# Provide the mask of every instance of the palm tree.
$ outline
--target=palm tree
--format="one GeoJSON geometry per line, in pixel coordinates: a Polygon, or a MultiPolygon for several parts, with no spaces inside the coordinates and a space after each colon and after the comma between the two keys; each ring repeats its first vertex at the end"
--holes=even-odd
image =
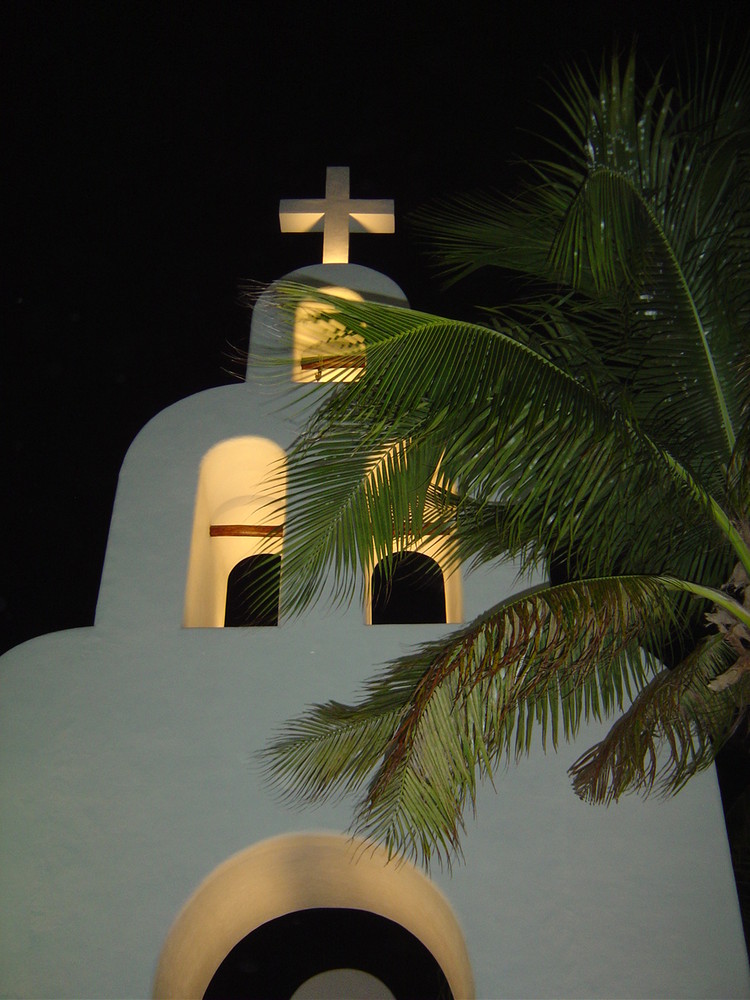
{"type": "MultiPolygon", "coordinates": [[[[294,611],[310,602],[333,566],[339,599],[347,600],[371,559],[386,560],[416,537],[440,539],[455,558],[474,566],[509,553],[526,569],[554,564],[553,582],[502,601],[450,636],[389,665],[351,707],[331,700],[290,723],[264,753],[271,778],[290,795],[314,800],[355,790],[360,796],[354,823],[358,832],[425,862],[459,853],[464,810],[474,804],[478,781],[505,760],[525,754],[537,730],[545,744],[573,736],[585,718],[617,715],[608,735],[571,766],[573,788],[585,801],[607,803],[630,791],[673,793],[708,764],[743,718],[750,691],[750,362],[749,52],[711,46],[694,69],[668,89],[659,72],[644,90],[636,86],[636,60],[613,58],[592,83],[574,67],[558,88],[550,158],[529,164],[529,180],[515,198],[457,198],[416,221],[453,279],[495,266],[520,276],[524,293],[519,305],[488,311],[485,325],[329,298],[326,308],[365,342],[367,363],[362,378],[339,386],[312,417],[290,456],[284,601],[294,611]]],[[[311,291],[287,286],[279,297],[289,309],[311,291]]]]}

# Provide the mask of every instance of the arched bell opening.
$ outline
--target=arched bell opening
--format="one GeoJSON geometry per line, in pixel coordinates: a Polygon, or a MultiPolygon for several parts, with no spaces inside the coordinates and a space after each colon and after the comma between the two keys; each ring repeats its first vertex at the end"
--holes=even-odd
{"type": "MultiPolygon", "coordinates": [[[[351,330],[347,330],[343,324],[330,315],[335,312],[334,304],[312,300],[302,301],[296,309],[293,328],[293,382],[350,382],[361,376],[365,366],[365,348],[362,336],[351,330]]],[[[362,296],[351,289],[327,286],[320,289],[321,293],[353,301],[363,301],[362,296]]]]}
{"type": "Polygon", "coordinates": [[[230,624],[247,625],[257,613],[257,570],[264,566],[264,573],[276,573],[279,567],[283,537],[285,482],[285,453],[276,443],[265,438],[250,436],[225,440],[214,446],[202,459],[198,476],[183,619],[185,627],[221,627],[227,624],[227,615],[232,619],[230,624]],[[250,579],[243,581],[239,566],[244,564],[250,579]],[[246,562],[256,556],[264,556],[263,562],[246,562]],[[272,562],[264,557],[278,557],[279,561],[272,562]]]}
{"type": "Polygon", "coordinates": [[[371,579],[371,619],[373,624],[445,623],[447,619],[446,608],[445,582],[442,570],[437,561],[429,556],[419,552],[403,551],[394,554],[391,559],[385,560],[375,566],[371,579]]]}
{"type": "Polygon", "coordinates": [[[224,627],[250,627],[277,626],[279,619],[280,584],[281,576],[281,555],[264,553],[249,556],[237,563],[228,576],[224,623],[224,627]]]}

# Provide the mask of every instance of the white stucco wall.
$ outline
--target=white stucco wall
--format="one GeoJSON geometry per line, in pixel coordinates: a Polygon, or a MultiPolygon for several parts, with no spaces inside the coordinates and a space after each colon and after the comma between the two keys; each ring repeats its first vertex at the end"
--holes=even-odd
{"type": "MultiPolygon", "coordinates": [[[[374,668],[420,641],[440,635],[446,626],[365,626],[359,606],[332,612],[322,607],[276,629],[188,629],[181,626],[198,469],[201,459],[217,442],[236,435],[259,434],[287,447],[295,433],[287,415],[278,413],[276,390],[252,383],[202,392],[160,413],[137,437],[122,467],[94,627],[38,638],[6,654],[1,666],[0,991],[12,997],[140,997],[149,995],[160,950],[177,913],[199,883],[227,857],[261,840],[284,832],[345,829],[350,818],[346,803],[303,812],[285,809],[264,784],[252,756],[284,720],[312,701],[352,699],[374,668]]],[[[463,926],[479,997],[736,997],[750,995],[750,980],[715,775],[708,771],[670,801],[628,799],[605,810],[579,803],[570,789],[565,769],[602,731],[594,725],[556,756],[537,752],[484,790],[464,838],[465,863],[432,875],[463,926]]],[[[470,576],[463,586],[467,620],[517,586],[512,568],[494,566],[470,576]]],[[[352,283],[366,292],[396,293],[393,284],[360,268],[312,269],[332,284],[352,283]]],[[[257,346],[271,333],[264,309],[256,309],[252,336],[257,346]]]]}

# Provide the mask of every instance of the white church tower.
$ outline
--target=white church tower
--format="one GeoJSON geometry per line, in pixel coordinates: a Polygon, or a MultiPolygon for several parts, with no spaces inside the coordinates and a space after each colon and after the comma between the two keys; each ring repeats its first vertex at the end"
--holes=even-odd
{"type": "MultiPolygon", "coordinates": [[[[540,750],[485,789],[463,841],[466,859],[452,870],[424,875],[344,836],[350,817],[347,803],[296,812],[276,799],[255,762],[257,753],[288,717],[330,697],[351,702],[378,666],[481,612],[517,585],[512,567],[490,566],[470,575],[443,564],[438,614],[416,622],[374,625],[372,601],[331,610],[322,604],[287,622],[272,608],[256,609],[234,580],[279,571],[284,546],[283,499],[277,471],[299,429],[288,402],[327,381],[356,377],[356,366],[321,366],[315,359],[316,327],[305,308],[286,318],[262,295],[253,312],[247,383],[208,390],[169,407],[147,425],[132,444],[121,470],[94,626],[37,638],[7,653],[1,665],[0,994],[6,997],[618,997],[738,997],[750,995],[748,967],[715,773],[705,772],[669,801],[627,799],[607,809],[587,807],[571,792],[566,767],[601,735],[599,726],[585,727],[577,744],[545,757],[540,750]],[[283,371],[261,378],[255,357],[282,349],[291,360],[283,371]]],[[[393,232],[393,203],[350,200],[348,169],[328,171],[325,199],[281,203],[283,231],[324,231],[324,261],[286,277],[348,295],[405,305],[407,299],[392,279],[348,262],[349,231],[393,232]]]]}

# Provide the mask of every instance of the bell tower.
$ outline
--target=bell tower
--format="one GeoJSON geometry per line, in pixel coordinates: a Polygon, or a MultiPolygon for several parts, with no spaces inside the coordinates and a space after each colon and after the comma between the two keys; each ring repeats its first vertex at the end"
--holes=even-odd
{"type": "MultiPolygon", "coordinates": [[[[13,649],[1,659],[0,764],[3,800],[0,859],[0,992],[15,997],[211,997],[232,995],[337,996],[342,992],[381,998],[423,995],[452,997],[745,996],[750,980],[728,849],[721,853],[723,818],[715,775],[706,771],[669,802],[628,799],[608,809],[587,808],[571,793],[566,767],[605,731],[605,723],[586,726],[576,744],[545,755],[540,748],[479,793],[478,814],[463,836],[464,858],[451,870],[419,871],[408,863],[388,863],[381,849],[347,836],[353,803],[345,798],[305,812],[278,800],[255,762],[269,740],[307,705],[332,699],[353,703],[370,676],[420,643],[436,640],[525,585],[511,562],[496,561],[468,574],[416,540],[402,552],[407,587],[418,562],[434,585],[417,615],[398,617],[380,592],[381,566],[361,581],[362,599],[331,608],[324,600],[292,619],[272,601],[259,607],[253,580],[283,579],[287,524],[285,457],[303,422],[298,402],[331,391],[327,383],[359,377],[367,360],[359,342],[340,329],[313,296],[292,314],[279,311],[271,288],[254,307],[246,382],[200,392],[161,411],[133,440],[120,474],[94,626],[41,637],[13,649]],[[334,337],[337,352],[319,350],[334,337]]],[[[341,295],[407,307],[406,296],[392,278],[348,261],[350,232],[393,233],[393,202],[351,198],[347,168],[328,168],[324,199],[281,201],[282,231],[323,233],[323,261],[298,270],[285,279],[341,295]]]]}

